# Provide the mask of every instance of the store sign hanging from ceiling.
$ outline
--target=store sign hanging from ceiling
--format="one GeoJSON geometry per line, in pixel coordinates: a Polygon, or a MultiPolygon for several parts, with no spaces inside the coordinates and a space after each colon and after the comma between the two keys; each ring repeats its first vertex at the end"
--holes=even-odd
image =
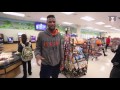
{"type": "Polygon", "coordinates": [[[116,21],[117,17],[118,16],[107,16],[109,17],[109,21],[112,22],[116,21]]]}

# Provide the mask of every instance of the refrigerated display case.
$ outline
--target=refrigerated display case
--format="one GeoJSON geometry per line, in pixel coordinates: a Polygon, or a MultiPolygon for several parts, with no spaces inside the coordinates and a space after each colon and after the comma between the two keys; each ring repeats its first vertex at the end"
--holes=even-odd
{"type": "Polygon", "coordinates": [[[19,54],[15,54],[14,52],[2,52],[0,55],[0,78],[13,78],[17,76],[17,75],[21,73],[20,68],[21,63],[22,65],[21,59],[19,54]]]}

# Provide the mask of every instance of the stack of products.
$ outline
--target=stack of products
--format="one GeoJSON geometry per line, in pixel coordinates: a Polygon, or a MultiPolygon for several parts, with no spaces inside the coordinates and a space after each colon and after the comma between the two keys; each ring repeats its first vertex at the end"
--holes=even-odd
{"type": "Polygon", "coordinates": [[[79,77],[83,75],[86,75],[87,71],[87,69],[88,61],[87,61],[85,53],[83,53],[83,47],[82,49],[81,45],[77,45],[77,43],[75,46],[74,41],[74,39],[71,40],[71,39],[72,38],[67,36],[67,40],[65,35],[64,50],[64,64],[65,62],[64,68],[62,72],[66,77],[71,77],[72,78],[79,77]]]}

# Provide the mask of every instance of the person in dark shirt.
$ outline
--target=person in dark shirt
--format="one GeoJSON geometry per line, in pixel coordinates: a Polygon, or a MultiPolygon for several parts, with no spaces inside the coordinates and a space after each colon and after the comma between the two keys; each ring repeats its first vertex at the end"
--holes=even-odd
{"type": "Polygon", "coordinates": [[[110,50],[115,53],[117,53],[115,55],[111,61],[113,63],[113,67],[110,73],[110,78],[120,78],[120,44],[116,50],[112,49],[110,50]]]}
{"type": "MultiPolygon", "coordinates": [[[[31,68],[31,61],[27,61],[27,62],[22,61],[23,69],[23,77],[21,78],[27,78],[27,68],[26,64],[28,64],[28,71],[29,75],[32,75],[31,68]]],[[[22,53],[23,48],[22,44],[24,44],[26,46],[30,45],[29,44],[29,42],[27,42],[27,38],[26,34],[22,34],[20,42],[18,44],[18,52],[22,53]]],[[[31,47],[32,49],[32,45],[31,43],[31,47]]]]}

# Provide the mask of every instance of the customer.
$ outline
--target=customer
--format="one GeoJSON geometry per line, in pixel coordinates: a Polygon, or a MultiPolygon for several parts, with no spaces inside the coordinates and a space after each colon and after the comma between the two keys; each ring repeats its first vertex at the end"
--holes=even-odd
{"type": "Polygon", "coordinates": [[[116,53],[111,62],[113,63],[113,67],[110,73],[110,78],[120,78],[120,44],[117,49],[118,50],[112,50],[114,49],[110,50],[115,53],[116,53]]]}
{"type": "MultiPolygon", "coordinates": [[[[26,34],[22,34],[20,41],[18,44],[18,52],[22,53],[23,47],[23,43],[26,47],[27,46],[30,44],[31,44],[31,48],[32,48],[32,44],[31,43],[27,41],[27,37],[26,34]]],[[[28,71],[29,75],[32,75],[31,68],[31,61],[27,61],[27,62],[22,61],[23,69],[23,77],[21,78],[27,78],[27,68],[26,64],[28,64],[28,71]]]]}
{"type": "Polygon", "coordinates": [[[61,65],[63,66],[64,55],[63,50],[63,43],[61,39],[61,36],[58,30],[57,28],[56,30],[56,19],[54,15],[48,15],[47,18],[47,23],[48,29],[47,27],[46,31],[42,32],[40,32],[37,38],[36,47],[35,51],[34,51],[36,59],[37,65],[40,66],[40,62],[39,62],[41,59],[41,67],[40,74],[40,78],[50,78],[50,77],[54,78],[58,78],[58,76],[60,71],[60,67],[61,65]]]}
{"type": "Polygon", "coordinates": [[[102,45],[101,43],[101,48],[103,51],[104,56],[107,56],[107,54],[105,54],[105,40],[103,36],[101,39],[102,45]]]}
{"type": "Polygon", "coordinates": [[[99,48],[102,49],[104,56],[108,56],[105,54],[104,46],[104,43],[103,38],[101,38],[97,37],[96,43],[99,48]]]}
{"type": "Polygon", "coordinates": [[[111,39],[110,41],[110,37],[109,35],[107,39],[106,37],[106,48],[105,46],[106,52],[109,45],[110,45],[111,39]]]}

